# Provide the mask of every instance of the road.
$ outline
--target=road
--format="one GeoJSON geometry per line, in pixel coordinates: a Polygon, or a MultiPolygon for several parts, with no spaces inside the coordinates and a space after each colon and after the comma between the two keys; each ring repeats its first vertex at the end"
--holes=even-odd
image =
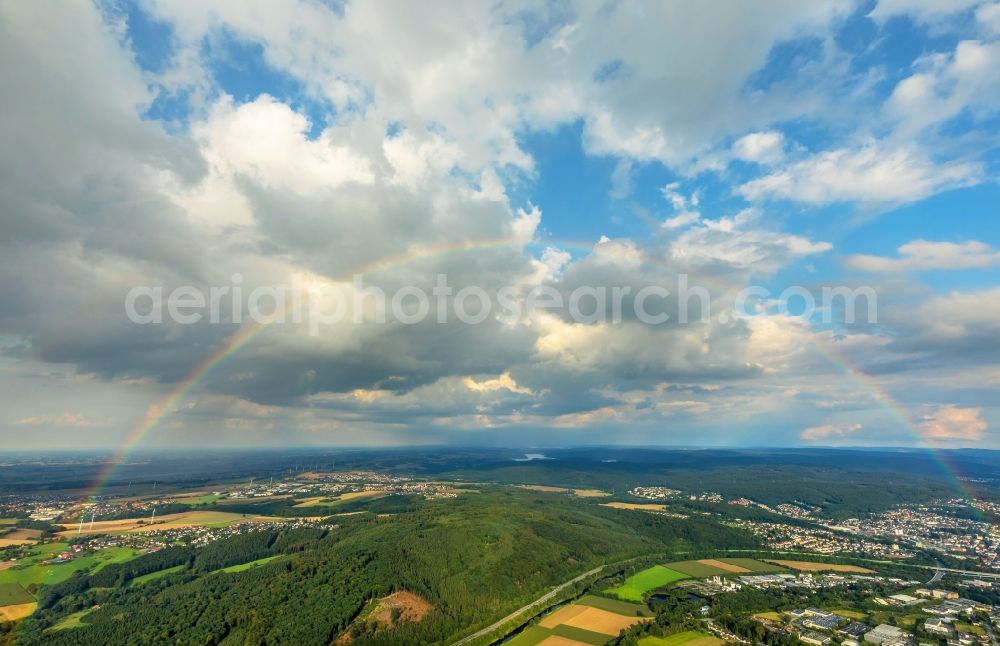
{"type": "Polygon", "coordinates": [[[494,631],[536,606],[551,600],[560,592],[566,588],[584,579],[589,576],[596,574],[608,566],[599,566],[580,575],[564,583],[557,586],[537,599],[513,612],[500,620],[452,644],[451,646],[460,646],[469,643],[494,631]]]}
{"type": "Polygon", "coordinates": [[[927,569],[936,569],[936,575],[939,579],[938,573],[942,576],[946,573],[960,574],[967,575],[979,578],[996,580],[1000,579],[1000,573],[963,570],[950,568],[918,565],[912,565],[912,567],[921,567],[927,569]]]}
{"type": "MultiPolygon", "coordinates": [[[[966,575],[985,579],[1000,580],[1000,572],[988,572],[958,569],[943,567],[939,561],[937,565],[927,565],[906,563],[897,561],[895,564],[907,567],[934,570],[939,574],[938,579],[943,575],[948,573],[966,575]]],[[[878,564],[883,564],[890,563],[890,561],[855,557],[850,557],[851,560],[878,564]]],[[[792,554],[808,556],[814,556],[817,554],[810,552],[784,550],[771,552],[782,554],[792,554]]],[[[746,554],[758,552],[754,550],[738,549],[721,550],[730,553],[736,552],[746,554]]]]}
{"type": "Polygon", "coordinates": [[[935,559],[935,561],[937,568],[934,573],[933,577],[927,582],[928,585],[932,585],[937,583],[944,575],[943,564],[935,559]]]}

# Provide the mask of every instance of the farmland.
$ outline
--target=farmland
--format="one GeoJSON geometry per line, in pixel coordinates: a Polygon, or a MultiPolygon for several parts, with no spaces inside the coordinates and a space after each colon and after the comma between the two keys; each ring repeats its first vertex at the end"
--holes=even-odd
{"type": "Polygon", "coordinates": [[[136,577],[130,581],[130,585],[139,585],[185,569],[186,565],[182,564],[136,577]]]}
{"type": "Polygon", "coordinates": [[[587,595],[576,601],[576,603],[602,609],[619,614],[631,616],[638,614],[645,616],[652,616],[652,612],[644,605],[629,602],[591,595],[587,595]]]}
{"type": "Polygon", "coordinates": [[[640,646],[720,646],[724,642],[717,638],[701,632],[695,631],[685,631],[664,637],[646,636],[639,640],[640,646]]]}
{"type": "Polygon", "coordinates": [[[608,589],[607,592],[612,593],[622,599],[629,601],[641,602],[647,592],[682,579],[688,578],[688,575],[672,570],[660,565],[656,565],[627,578],[621,586],[608,589]]]}
{"type": "Polygon", "coordinates": [[[610,502],[608,503],[602,503],[602,506],[619,509],[653,511],[663,511],[667,508],[664,504],[648,503],[636,503],[614,502],[610,502]]]}
{"type": "Polygon", "coordinates": [[[0,606],[6,606],[33,602],[35,600],[19,583],[5,583],[0,585],[0,606]]]}
{"type": "Polygon", "coordinates": [[[626,616],[591,606],[579,604],[574,604],[562,608],[544,619],[538,624],[542,627],[553,628],[560,625],[564,625],[612,636],[616,635],[623,629],[645,619],[635,616],[626,616]]]}
{"type": "Polygon", "coordinates": [[[52,584],[59,583],[67,579],[76,571],[98,571],[107,564],[127,561],[139,555],[141,551],[129,548],[109,548],[93,554],[58,563],[47,562],[67,547],[67,543],[52,543],[41,546],[33,556],[24,559],[14,567],[0,571],[0,584],[15,583],[25,586],[33,584],[52,584]]]}
{"type": "Polygon", "coordinates": [[[191,511],[165,515],[154,519],[128,519],[101,521],[76,527],[69,525],[62,525],[63,531],[59,532],[60,536],[73,536],[79,534],[113,534],[147,532],[198,526],[209,527],[223,527],[239,522],[262,522],[283,520],[278,518],[263,516],[249,516],[244,514],[215,511],[191,511]]]}
{"type": "Polygon", "coordinates": [[[521,488],[533,491],[553,493],[572,493],[574,496],[582,498],[593,498],[610,496],[611,494],[607,492],[595,489],[574,489],[562,487],[542,485],[520,485],[521,488]]]}
{"type": "Polygon", "coordinates": [[[735,564],[713,559],[703,559],[698,562],[704,565],[717,568],[727,572],[743,574],[752,572],[751,570],[740,565],[735,564]]]}
{"type": "Polygon", "coordinates": [[[667,568],[681,573],[692,578],[705,578],[713,576],[723,576],[735,574],[764,573],[784,572],[785,568],[772,564],[745,558],[724,558],[720,559],[709,559],[680,561],[664,564],[667,568]]]}
{"type": "Polygon", "coordinates": [[[33,602],[4,606],[0,606],[0,621],[16,621],[24,618],[32,614],[37,607],[37,603],[33,602]]]}
{"type": "Polygon", "coordinates": [[[596,646],[603,644],[623,629],[640,622],[649,620],[649,613],[644,606],[591,596],[586,596],[575,602],[561,607],[546,616],[536,625],[528,627],[508,643],[512,646],[533,646],[541,644],[548,646],[566,646],[582,644],[590,644],[596,646]]]}
{"type": "Polygon", "coordinates": [[[33,596],[26,591],[19,583],[0,583],[0,621],[15,621],[30,615],[35,609],[37,605],[33,596]]]}
{"type": "Polygon", "coordinates": [[[811,572],[830,571],[864,574],[871,573],[872,570],[858,566],[853,565],[802,561],[779,560],[768,561],[786,568],[802,571],[811,572]]]}
{"type": "Polygon", "coordinates": [[[273,556],[266,557],[249,562],[235,565],[220,569],[219,572],[231,573],[240,572],[262,565],[280,556],[281,555],[275,555],[273,556]]]}
{"type": "Polygon", "coordinates": [[[367,499],[374,499],[386,496],[386,491],[372,490],[358,491],[344,493],[334,497],[316,496],[303,499],[298,503],[293,506],[297,508],[320,507],[335,507],[352,500],[367,499]]]}
{"type": "Polygon", "coordinates": [[[42,532],[36,529],[14,529],[4,534],[0,535],[0,547],[30,544],[37,542],[42,532]]]}
{"type": "Polygon", "coordinates": [[[221,496],[218,494],[206,494],[202,495],[181,497],[176,501],[193,506],[209,505],[215,503],[220,500],[221,496]]]}

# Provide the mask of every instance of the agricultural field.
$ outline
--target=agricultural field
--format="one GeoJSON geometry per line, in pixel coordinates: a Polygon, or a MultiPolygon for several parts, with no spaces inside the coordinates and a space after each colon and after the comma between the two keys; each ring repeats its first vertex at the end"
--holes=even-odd
{"type": "Polygon", "coordinates": [[[874,572],[872,570],[854,565],[827,563],[803,561],[781,560],[772,560],[768,562],[779,565],[783,567],[800,571],[812,572],[827,571],[866,574],[874,572]]]}
{"type": "Polygon", "coordinates": [[[724,641],[706,633],[695,631],[685,631],[664,637],[647,636],[640,639],[638,643],[642,646],[721,646],[724,641]]]}
{"type": "Polygon", "coordinates": [[[615,502],[611,502],[607,503],[600,503],[604,506],[619,509],[653,511],[665,511],[667,505],[652,503],[637,503],[615,502]]]}
{"type": "Polygon", "coordinates": [[[151,523],[149,518],[111,520],[85,524],[81,526],[61,525],[64,529],[57,534],[66,537],[81,534],[108,534],[135,533],[200,526],[205,527],[224,527],[238,522],[277,521],[284,519],[265,516],[249,516],[245,514],[215,511],[191,511],[165,515],[155,518],[151,523]]]}
{"type": "Polygon", "coordinates": [[[21,604],[33,602],[36,599],[29,593],[18,583],[5,583],[0,585],[0,606],[4,606],[21,604]]]}
{"type": "Polygon", "coordinates": [[[245,563],[239,564],[216,570],[216,572],[233,573],[240,572],[262,565],[283,555],[273,555],[245,563]]]}
{"type": "Polygon", "coordinates": [[[595,489],[577,489],[553,486],[541,485],[518,485],[522,488],[527,490],[552,493],[571,493],[577,497],[584,498],[606,497],[611,495],[610,493],[595,489]]]}
{"type": "Polygon", "coordinates": [[[29,593],[18,583],[2,583],[0,587],[0,621],[15,621],[23,618],[31,614],[37,605],[33,596],[29,593]]]}
{"type": "Polygon", "coordinates": [[[727,558],[717,560],[733,566],[744,568],[752,573],[759,574],[782,572],[784,569],[780,567],[775,567],[775,564],[750,558],[727,558]]]}
{"type": "Polygon", "coordinates": [[[573,492],[575,496],[583,498],[606,497],[610,496],[610,493],[595,489],[574,489],[573,492]]]}
{"type": "Polygon", "coordinates": [[[753,571],[740,565],[739,565],[714,559],[703,559],[698,562],[709,567],[717,568],[729,573],[742,574],[747,574],[753,571]]]}
{"type": "Polygon", "coordinates": [[[98,571],[106,565],[127,561],[141,554],[141,550],[121,547],[105,549],[90,555],[79,557],[60,563],[46,563],[67,547],[67,543],[51,543],[40,546],[33,556],[25,558],[15,566],[0,571],[0,584],[15,583],[25,586],[33,584],[43,584],[52,585],[66,580],[76,571],[98,571]]]}
{"type": "Polygon", "coordinates": [[[27,603],[4,606],[0,606],[0,621],[16,621],[25,618],[32,614],[37,607],[37,602],[31,602],[27,603]]]}
{"type": "Polygon", "coordinates": [[[625,628],[640,622],[649,620],[650,613],[645,606],[591,596],[587,596],[569,605],[563,606],[543,618],[537,625],[528,627],[508,643],[511,646],[575,646],[580,644],[598,646],[605,643],[625,628]]]}
{"type": "Polygon", "coordinates": [[[298,503],[293,506],[297,508],[318,507],[335,507],[352,500],[363,499],[376,499],[388,495],[383,491],[366,490],[362,491],[349,492],[332,497],[324,496],[316,496],[303,499],[298,503]]]}
{"type": "Polygon", "coordinates": [[[185,497],[178,499],[178,502],[192,506],[196,506],[209,505],[215,503],[220,500],[221,496],[220,494],[206,494],[192,497],[185,497]]]}
{"type": "Polygon", "coordinates": [[[650,618],[637,616],[637,614],[625,615],[588,605],[578,604],[571,604],[561,608],[539,621],[539,627],[552,629],[562,625],[611,636],[615,636],[622,630],[640,622],[648,620],[650,618]]]}
{"type": "Polygon", "coordinates": [[[175,566],[143,575],[134,578],[129,581],[129,586],[141,585],[150,581],[152,581],[172,573],[178,572],[186,568],[186,565],[183,564],[175,566]]]}
{"type": "Polygon", "coordinates": [[[623,615],[632,616],[636,616],[640,615],[648,617],[654,616],[653,612],[649,610],[647,606],[643,604],[629,603],[629,602],[591,595],[587,595],[575,601],[576,605],[584,605],[593,607],[623,615]]]}
{"type": "Polygon", "coordinates": [[[91,612],[90,608],[82,611],[75,612],[68,615],[50,628],[51,631],[56,631],[80,627],[83,623],[82,618],[91,612]]]}
{"type": "Polygon", "coordinates": [[[722,558],[720,559],[705,559],[673,562],[664,564],[668,568],[693,578],[705,578],[713,576],[720,576],[744,574],[755,574],[785,572],[785,568],[772,564],[745,558],[722,558]]]}
{"type": "Polygon", "coordinates": [[[639,602],[643,601],[645,594],[650,591],[676,581],[688,578],[686,574],[659,565],[655,565],[627,578],[621,586],[608,589],[607,592],[615,595],[624,600],[639,602]]]}
{"type": "Polygon", "coordinates": [[[0,535],[0,547],[19,545],[32,544],[36,542],[41,535],[41,530],[35,529],[18,529],[16,528],[0,535]]]}
{"type": "MultiPolygon", "coordinates": [[[[594,634],[590,641],[581,641],[581,639],[564,636],[566,632],[573,634],[572,630],[564,632],[560,626],[560,634],[552,630],[544,629],[537,626],[529,626],[508,642],[506,642],[507,646],[597,646],[608,641],[605,635],[594,634]]],[[[577,635],[577,637],[584,637],[584,635],[577,635]]]]}

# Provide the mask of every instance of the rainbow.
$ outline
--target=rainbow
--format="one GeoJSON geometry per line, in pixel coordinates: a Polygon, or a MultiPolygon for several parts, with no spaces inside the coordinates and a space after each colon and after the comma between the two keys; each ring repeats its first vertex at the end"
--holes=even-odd
{"type": "Polygon", "coordinates": [[[940,472],[956,490],[960,497],[967,501],[974,500],[976,496],[972,489],[961,480],[959,470],[950,463],[945,454],[939,449],[924,441],[924,435],[894,398],[882,388],[874,378],[856,368],[839,352],[831,345],[817,339],[810,343],[814,351],[864,392],[884,411],[888,414],[895,424],[915,440],[931,456],[940,472]]]}
{"type": "MultiPolygon", "coordinates": [[[[146,413],[100,470],[90,487],[85,492],[84,499],[98,497],[114,478],[116,472],[130,454],[177,406],[214,369],[270,327],[270,322],[252,322],[245,325],[175,384],[162,400],[148,408],[146,413]]],[[[849,361],[833,348],[818,339],[808,342],[818,354],[865,392],[878,406],[889,414],[895,424],[911,436],[933,456],[942,472],[965,499],[970,499],[974,496],[958,479],[956,470],[949,465],[939,450],[923,442],[923,436],[897,402],[870,377],[852,366],[849,361]]],[[[593,252],[593,246],[573,241],[553,240],[541,242],[521,243],[507,239],[499,239],[424,247],[386,258],[350,272],[349,276],[362,275],[386,270],[409,263],[448,254],[503,247],[522,249],[531,246],[553,246],[579,252],[583,255],[593,252]]],[[[721,289],[732,288],[715,278],[696,275],[706,285],[721,289]]],[[[644,261],[643,264],[678,273],[665,263],[644,261]]],[[[296,305],[295,299],[289,299],[293,301],[283,313],[287,316],[296,305]]],[[[270,320],[282,320],[279,315],[270,320]]]]}

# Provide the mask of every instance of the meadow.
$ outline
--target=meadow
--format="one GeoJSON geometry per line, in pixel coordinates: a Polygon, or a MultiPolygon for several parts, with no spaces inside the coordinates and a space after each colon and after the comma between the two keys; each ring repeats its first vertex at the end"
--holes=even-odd
{"type": "Polygon", "coordinates": [[[723,641],[706,633],[695,631],[685,631],[664,637],[648,636],[641,638],[638,642],[640,646],[721,646],[723,641]]]}
{"type": "Polygon", "coordinates": [[[660,565],[656,565],[639,572],[627,578],[622,585],[605,591],[627,601],[642,602],[646,593],[679,580],[686,579],[688,575],[660,565]]]}
{"type": "Polygon", "coordinates": [[[28,603],[35,601],[34,597],[30,594],[18,583],[5,583],[0,585],[0,606],[4,606],[28,603]]]}
{"type": "Polygon", "coordinates": [[[508,646],[565,646],[583,644],[599,646],[618,634],[622,629],[643,621],[648,621],[651,614],[645,606],[588,595],[570,604],[562,606],[542,618],[537,625],[530,626],[508,642],[508,646]]]}
{"type": "Polygon", "coordinates": [[[68,615],[50,628],[50,631],[57,631],[81,627],[85,625],[82,620],[82,618],[91,613],[92,609],[87,609],[75,612],[68,615]]]}
{"type": "Polygon", "coordinates": [[[0,547],[31,544],[37,542],[42,532],[37,529],[21,529],[15,528],[0,535],[0,547]]]}
{"type": "Polygon", "coordinates": [[[650,503],[637,503],[615,502],[610,502],[608,503],[601,503],[602,506],[618,509],[653,511],[665,511],[666,507],[666,504],[650,503]]]}
{"type": "Polygon", "coordinates": [[[322,496],[316,496],[302,499],[301,501],[293,506],[296,508],[321,507],[336,507],[353,500],[375,499],[383,497],[387,495],[384,491],[367,490],[363,491],[347,492],[334,497],[322,496]]]}
{"type": "Polygon", "coordinates": [[[803,561],[779,560],[774,560],[770,562],[786,568],[802,571],[811,572],[828,571],[854,573],[865,574],[874,572],[872,570],[858,566],[853,565],[803,561]]]}
{"type": "Polygon", "coordinates": [[[177,501],[191,506],[197,506],[210,505],[220,500],[221,495],[217,494],[205,494],[200,496],[178,498],[177,501]]]}
{"type": "Polygon", "coordinates": [[[134,533],[199,526],[208,527],[225,527],[239,522],[268,521],[276,521],[284,519],[267,516],[251,516],[246,514],[218,511],[201,510],[164,515],[157,517],[150,522],[150,518],[140,518],[99,521],[92,523],[86,523],[81,526],[62,525],[63,531],[58,532],[59,536],[67,537],[79,534],[109,534],[134,533]]]}
{"type": "Polygon", "coordinates": [[[74,572],[81,571],[97,572],[108,564],[128,561],[140,555],[143,551],[130,548],[118,547],[105,549],[90,555],[79,557],[60,563],[46,563],[69,546],[65,543],[42,544],[32,556],[26,558],[11,568],[0,570],[0,584],[13,583],[26,587],[32,584],[42,584],[51,585],[67,580],[74,572]]]}
{"type": "Polygon", "coordinates": [[[184,570],[187,566],[183,564],[156,571],[143,575],[133,578],[128,585],[141,585],[150,581],[152,581],[167,575],[184,570]]]}
{"type": "Polygon", "coordinates": [[[521,488],[532,491],[552,493],[571,493],[577,497],[584,498],[591,498],[606,497],[611,495],[610,493],[596,489],[568,488],[555,486],[543,485],[519,485],[521,488]]]}
{"type": "Polygon", "coordinates": [[[0,622],[7,621],[16,621],[22,619],[31,615],[37,607],[37,603],[33,602],[28,603],[0,606],[0,622]]]}
{"type": "Polygon", "coordinates": [[[715,576],[724,576],[736,574],[756,574],[785,572],[786,569],[778,565],[745,558],[723,558],[719,559],[709,559],[678,561],[664,564],[668,568],[693,578],[705,578],[715,576]]]}
{"type": "Polygon", "coordinates": [[[265,557],[252,561],[230,566],[214,571],[215,572],[232,573],[245,571],[251,568],[260,566],[277,558],[282,555],[275,555],[271,556],[265,557]]]}

